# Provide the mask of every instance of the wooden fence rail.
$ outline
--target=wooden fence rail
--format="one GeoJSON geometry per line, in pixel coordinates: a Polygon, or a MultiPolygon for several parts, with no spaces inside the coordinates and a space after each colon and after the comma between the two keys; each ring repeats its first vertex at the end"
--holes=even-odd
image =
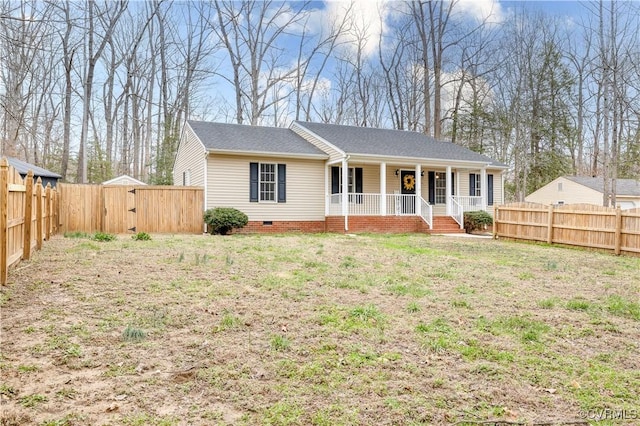
{"type": "Polygon", "coordinates": [[[640,209],[624,210],[587,204],[579,204],[559,206],[549,206],[533,203],[513,203],[508,205],[496,206],[494,214],[494,238],[501,237],[561,244],[610,250],[617,254],[640,254],[640,209]]]}
{"type": "Polygon", "coordinates": [[[0,285],[6,285],[8,277],[8,268],[22,260],[29,260],[33,249],[41,249],[44,240],[48,240],[50,236],[58,231],[58,192],[48,184],[44,189],[40,177],[35,183],[31,170],[24,180],[13,167],[9,166],[6,158],[1,158],[0,163],[0,285]]]}

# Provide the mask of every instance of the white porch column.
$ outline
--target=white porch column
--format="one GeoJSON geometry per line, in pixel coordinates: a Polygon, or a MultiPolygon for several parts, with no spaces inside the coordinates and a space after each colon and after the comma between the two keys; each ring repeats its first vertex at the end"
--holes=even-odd
{"type": "Polygon", "coordinates": [[[481,173],[481,184],[480,182],[481,192],[482,210],[486,212],[487,206],[487,179],[486,166],[482,168],[481,173]]]}
{"type": "Polygon", "coordinates": [[[346,157],[342,161],[342,175],[341,196],[342,214],[345,220],[345,231],[348,230],[348,223],[347,219],[349,207],[348,202],[348,181],[349,183],[348,176],[348,161],[346,157]]]}
{"type": "Polygon", "coordinates": [[[446,169],[446,190],[445,188],[446,194],[445,200],[446,210],[446,215],[449,216],[451,215],[451,195],[452,189],[451,174],[451,166],[447,166],[446,169]]]}
{"type": "Polygon", "coordinates": [[[415,168],[415,191],[416,195],[414,200],[415,202],[415,211],[417,215],[421,216],[421,202],[419,201],[421,196],[421,179],[422,181],[421,172],[421,165],[417,164],[415,168]]]}
{"type": "Polygon", "coordinates": [[[330,193],[329,172],[329,167],[326,163],[325,166],[324,174],[325,200],[325,216],[329,216],[330,212],[330,208],[331,200],[330,193]]]}
{"type": "Polygon", "coordinates": [[[380,204],[379,202],[380,210],[380,215],[385,217],[386,213],[386,163],[382,162],[380,165],[380,191],[379,189],[380,197],[380,204]]]}

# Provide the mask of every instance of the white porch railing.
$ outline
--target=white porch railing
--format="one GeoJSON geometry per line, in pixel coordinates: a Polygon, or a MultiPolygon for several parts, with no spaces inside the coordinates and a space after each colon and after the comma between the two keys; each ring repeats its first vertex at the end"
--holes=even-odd
{"type": "Polygon", "coordinates": [[[421,210],[420,214],[423,220],[428,224],[429,228],[429,229],[433,229],[433,221],[432,206],[421,197],[419,197],[419,201],[421,205],[421,210]]]}
{"type": "Polygon", "coordinates": [[[462,206],[463,211],[476,211],[481,210],[486,211],[486,207],[483,202],[482,196],[453,196],[453,200],[455,200],[458,204],[462,206]]]}
{"type": "MultiPolygon", "coordinates": [[[[420,203],[420,215],[432,229],[433,218],[432,207],[421,197],[415,195],[395,194],[386,194],[386,209],[385,214],[389,216],[413,216],[417,215],[416,201],[420,203]]],[[[381,216],[381,194],[361,193],[350,193],[348,196],[348,215],[359,216],[381,216]]],[[[342,209],[342,194],[338,193],[329,195],[329,215],[334,215],[339,216],[343,214],[342,209]]]]}
{"type": "Polygon", "coordinates": [[[459,224],[461,229],[464,227],[463,220],[464,222],[464,209],[462,205],[457,201],[456,202],[456,197],[450,196],[451,204],[451,217],[459,224]]]}
{"type": "MultiPolygon", "coordinates": [[[[380,215],[380,194],[352,193],[348,193],[348,214],[356,216],[376,215],[380,215]]],[[[339,194],[331,194],[330,198],[329,215],[342,215],[342,194],[338,193],[339,194]]]]}
{"type": "Polygon", "coordinates": [[[394,194],[386,194],[387,215],[410,216],[416,215],[416,203],[415,205],[416,195],[394,194]]]}
{"type": "MultiPolygon", "coordinates": [[[[362,193],[350,193],[348,196],[348,215],[361,216],[381,216],[381,208],[380,204],[381,198],[381,194],[362,193]]],[[[416,195],[394,194],[386,194],[386,209],[385,214],[390,216],[399,215],[413,216],[416,215],[416,195]]],[[[342,194],[338,193],[329,195],[329,215],[342,215],[342,194]]],[[[431,207],[427,203],[428,209],[426,210],[431,211],[431,207]]]]}

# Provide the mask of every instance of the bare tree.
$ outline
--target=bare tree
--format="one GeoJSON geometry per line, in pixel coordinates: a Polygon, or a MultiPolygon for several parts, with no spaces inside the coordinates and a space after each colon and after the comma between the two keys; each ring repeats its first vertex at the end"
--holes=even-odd
{"type": "Polygon", "coordinates": [[[220,72],[219,76],[229,82],[235,91],[236,107],[236,121],[241,124],[246,118],[251,125],[257,125],[263,113],[275,103],[287,96],[273,89],[284,81],[290,80],[296,73],[296,69],[288,64],[286,49],[279,44],[281,40],[293,26],[303,21],[304,17],[302,11],[306,4],[298,5],[293,9],[288,4],[270,1],[247,0],[240,2],[215,0],[214,5],[218,20],[217,25],[211,25],[226,49],[233,74],[231,78],[220,72]]]}
{"type": "Polygon", "coordinates": [[[93,83],[96,65],[102,54],[104,49],[111,38],[116,27],[118,21],[126,9],[127,5],[127,1],[119,0],[120,1],[104,4],[104,10],[99,8],[99,4],[92,1],[88,2],[86,19],[87,23],[86,59],[87,63],[82,85],[84,90],[82,124],[80,138],[78,166],[77,181],[84,183],[87,181],[87,139],[91,108],[91,101],[93,90],[93,83]],[[103,29],[100,36],[96,29],[96,18],[103,29]],[[94,39],[97,35],[100,39],[97,45],[94,39]]]}

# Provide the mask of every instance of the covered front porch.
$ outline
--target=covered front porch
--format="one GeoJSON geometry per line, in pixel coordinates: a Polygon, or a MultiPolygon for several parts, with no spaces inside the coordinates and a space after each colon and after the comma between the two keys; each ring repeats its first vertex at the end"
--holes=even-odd
{"type": "Polygon", "coordinates": [[[416,217],[421,219],[429,230],[433,230],[438,217],[449,217],[458,225],[459,229],[463,229],[463,215],[465,211],[482,210],[492,212],[488,207],[493,203],[493,176],[487,172],[486,165],[474,168],[466,164],[417,164],[387,163],[383,161],[376,163],[344,160],[327,164],[325,189],[327,188],[325,213],[327,217],[343,217],[345,230],[349,230],[349,217],[416,217]],[[347,182],[346,190],[342,182],[347,182]]]}

